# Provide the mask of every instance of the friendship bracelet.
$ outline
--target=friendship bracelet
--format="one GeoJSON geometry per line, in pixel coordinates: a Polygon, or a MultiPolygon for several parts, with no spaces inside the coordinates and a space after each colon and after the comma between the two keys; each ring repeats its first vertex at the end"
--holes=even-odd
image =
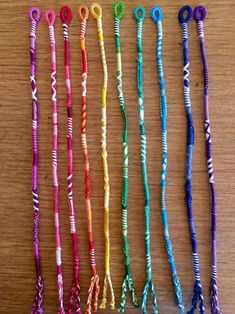
{"type": "Polygon", "coordinates": [[[113,6],[114,23],[115,37],[116,50],[117,64],[117,85],[119,102],[123,117],[123,167],[122,190],[122,227],[123,247],[125,270],[125,275],[122,284],[122,293],[121,298],[120,305],[118,309],[119,312],[124,312],[127,294],[127,286],[129,288],[134,306],[137,307],[139,306],[136,294],[133,280],[131,275],[130,262],[129,250],[128,235],[128,186],[129,182],[128,175],[128,125],[126,108],[123,94],[122,85],[122,66],[121,55],[120,32],[120,22],[125,12],[125,6],[123,2],[117,1],[113,6]]]}
{"type": "Polygon", "coordinates": [[[109,285],[111,295],[111,299],[110,303],[111,309],[115,309],[115,298],[113,289],[112,284],[110,272],[110,247],[109,224],[109,207],[110,191],[109,180],[107,155],[106,130],[107,121],[106,110],[106,100],[107,88],[108,76],[106,58],[105,53],[103,33],[102,24],[102,10],[101,6],[97,3],[93,3],[90,8],[91,14],[97,21],[97,28],[101,54],[102,60],[103,71],[104,79],[103,77],[102,100],[102,108],[101,131],[101,136],[102,158],[103,162],[104,182],[104,225],[105,247],[105,274],[103,290],[103,295],[102,302],[100,306],[101,309],[105,309],[107,301],[107,290],[109,285]]]}
{"type": "Polygon", "coordinates": [[[88,67],[87,62],[87,54],[85,44],[85,36],[87,20],[89,15],[89,11],[88,7],[84,5],[80,5],[78,8],[78,14],[81,21],[81,26],[80,41],[81,51],[82,73],[81,79],[82,85],[82,111],[81,134],[81,138],[84,156],[85,183],[85,189],[86,209],[87,213],[88,235],[88,240],[90,257],[90,261],[93,275],[90,281],[90,286],[88,291],[88,295],[86,313],[89,314],[97,311],[98,303],[98,298],[100,290],[99,283],[99,278],[97,274],[96,263],[95,249],[92,232],[92,216],[91,201],[90,197],[91,193],[91,187],[90,176],[89,163],[87,143],[86,136],[86,113],[87,103],[86,99],[87,87],[86,87],[88,67]],[[92,298],[94,295],[94,303],[92,307],[92,298]]]}
{"type": "Polygon", "coordinates": [[[144,104],[143,81],[143,67],[142,44],[142,33],[143,21],[145,17],[145,10],[143,6],[139,6],[134,9],[133,15],[137,23],[137,78],[138,100],[139,121],[141,142],[141,160],[142,172],[143,184],[145,199],[145,238],[146,260],[146,278],[145,285],[143,290],[142,309],[142,314],[147,314],[147,307],[146,307],[148,292],[150,290],[152,298],[153,306],[153,313],[158,314],[156,294],[152,278],[151,259],[150,222],[150,194],[148,182],[147,169],[147,154],[146,149],[147,143],[145,127],[144,120],[144,104]]]}
{"type": "Polygon", "coordinates": [[[192,305],[191,309],[186,313],[193,314],[197,307],[197,303],[199,302],[200,313],[205,314],[204,299],[202,289],[200,273],[200,267],[197,246],[197,241],[195,225],[192,203],[192,189],[191,185],[192,171],[192,162],[194,146],[194,131],[192,109],[191,105],[190,92],[190,69],[188,47],[188,24],[192,17],[192,10],[190,6],[185,6],[180,9],[179,14],[179,22],[181,23],[183,38],[183,58],[184,62],[183,71],[184,95],[187,123],[187,139],[186,162],[186,178],[185,189],[186,195],[185,197],[187,208],[190,234],[192,246],[192,252],[194,272],[195,283],[194,284],[194,291],[192,301],[192,305]],[[185,18],[185,12],[187,15],[185,18]]]}
{"type": "Polygon", "coordinates": [[[41,16],[41,12],[39,8],[33,6],[29,11],[28,15],[31,22],[30,39],[30,58],[31,62],[30,69],[30,77],[32,97],[32,145],[33,151],[32,174],[32,186],[33,206],[34,210],[33,219],[33,231],[34,253],[35,262],[36,278],[36,292],[34,302],[32,308],[31,314],[39,314],[43,313],[44,289],[44,283],[41,274],[41,262],[39,248],[39,225],[40,213],[38,191],[38,135],[39,113],[39,106],[37,92],[37,87],[35,75],[36,75],[36,28],[41,16]]]}
{"type": "Polygon", "coordinates": [[[56,47],[54,27],[55,20],[56,18],[55,11],[49,8],[45,13],[45,19],[48,25],[50,42],[51,48],[51,80],[52,102],[53,124],[53,136],[52,159],[52,171],[53,175],[54,195],[54,216],[55,230],[56,252],[57,278],[58,299],[59,303],[59,314],[65,314],[63,299],[63,278],[62,267],[61,244],[60,230],[59,209],[59,190],[58,175],[57,166],[58,144],[58,114],[57,93],[56,76],[57,72],[56,57],[56,47]]]}
{"type": "Polygon", "coordinates": [[[178,276],[174,259],[173,249],[169,233],[167,213],[165,201],[166,188],[167,166],[168,157],[167,144],[167,103],[165,85],[165,80],[163,68],[162,53],[162,44],[163,36],[162,23],[163,15],[162,11],[160,7],[154,6],[151,11],[151,17],[154,23],[156,23],[158,32],[157,39],[157,61],[159,81],[160,93],[160,112],[161,118],[162,140],[162,159],[161,182],[161,209],[162,221],[164,230],[164,234],[168,259],[172,273],[172,277],[177,303],[181,313],[184,313],[184,307],[182,293],[179,278],[178,276]]]}
{"type": "Polygon", "coordinates": [[[197,29],[199,37],[200,43],[200,48],[203,67],[204,77],[204,112],[205,124],[206,146],[207,163],[208,171],[208,175],[211,194],[211,206],[212,224],[211,228],[212,236],[212,256],[211,267],[212,275],[211,273],[210,293],[211,313],[214,314],[222,314],[222,313],[219,307],[218,292],[217,265],[216,242],[216,218],[217,214],[216,203],[216,194],[214,174],[212,158],[212,141],[210,129],[209,103],[209,87],[208,66],[204,39],[204,35],[203,22],[206,17],[206,10],[203,6],[199,6],[195,8],[193,13],[195,21],[197,22],[197,29]]]}
{"type": "Polygon", "coordinates": [[[68,314],[77,313],[81,314],[80,303],[80,296],[79,273],[79,265],[78,244],[76,228],[75,219],[75,212],[73,198],[73,189],[72,185],[73,169],[73,160],[72,137],[73,128],[72,111],[72,95],[70,79],[69,64],[69,41],[68,26],[71,21],[72,17],[72,12],[70,8],[65,6],[60,9],[60,17],[63,24],[64,48],[64,60],[65,72],[67,95],[67,100],[66,104],[67,110],[67,135],[68,157],[68,201],[70,224],[70,231],[72,240],[73,260],[73,281],[70,289],[70,293],[68,301],[68,314]]]}

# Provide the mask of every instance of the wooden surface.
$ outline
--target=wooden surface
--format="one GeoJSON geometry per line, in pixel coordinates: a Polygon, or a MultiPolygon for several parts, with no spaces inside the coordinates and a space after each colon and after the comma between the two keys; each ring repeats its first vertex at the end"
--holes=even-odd
{"type": "MultiPolygon", "coordinates": [[[[0,81],[0,144],[1,171],[0,192],[1,196],[0,209],[0,313],[29,313],[34,295],[34,270],[32,238],[31,161],[31,97],[29,79],[29,34],[30,24],[27,17],[28,8],[33,5],[39,5],[43,12],[49,7],[55,8],[58,15],[61,5],[68,4],[74,11],[79,3],[75,1],[19,1],[1,0],[0,7],[1,16],[0,57],[1,74],[0,81]]],[[[133,275],[139,297],[141,297],[145,278],[145,268],[143,192],[141,183],[140,150],[135,74],[136,70],[136,23],[132,17],[132,11],[136,4],[146,5],[147,13],[143,32],[144,60],[144,81],[149,179],[151,195],[151,236],[154,280],[158,297],[159,313],[166,314],[178,313],[175,303],[169,268],[164,243],[159,204],[159,182],[161,158],[161,138],[159,112],[159,96],[155,58],[156,40],[156,27],[149,17],[150,8],[157,2],[144,0],[140,1],[126,1],[127,11],[121,25],[124,88],[129,122],[130,146],[129,241],[133,275]]],[[[220,304],[224,314],[233,314],[235,306],[235,279],[234,275],[235,255],[234,239],[235,235],[234,193],[235,155],[235,109],[234,50],[235,0],[230,0],[201,1],[207,8],[207,18],[205,22],[205,34],[209,65],[210,85],[210,106],[213,142],[214,164],[218,196],[218,259],[220,304]]],[[[180,276],[185,305],[189,306],[191,302],[193,279],[191,249],[184,198],[184,183],[186,124],[183,97],[182,74],[182,36],[177,17],[179,9],[186,1],[159,0],[157,4],[163,7],[164,15],[164,36],[163,53],[169,111],[168,117],[169,169],[167,192],[167,205],[170,229],[178,272],[180,276]]],[[[51,163],[51,149],[52,139],[50,89],[50,52],[47,26],[43,18],[38,26],[37,63],[37,74],[40,106],[39,153],[39,185],[41,212],[40,235],[43,275],[45,279],[45,314],[56,314],[57,303],[51,163]]],[[[122,118],[117,98],[116,83],[116,61],[113,31],[112,1],[102,0],[105,41],[109,74],[108,97],[108,143],[111,192],[111,268],[117,303],[120,299],[121,283],[124,272],[121,238],[122,118]]],[[[207,305],[210,270],[210,204],[206,164],[202,98],[203,84],[200,54],[195,22],[189,24],[190,41],[191,83],[192,102],[196,136],[193,164],[193,199],[203,286],[207,305]]],[[[92,199],[95,241],[97,256],[98,271],[102,283],[104,274],[103,197],[103,177],[100,144],[100,127],[102,72],[95,20],[90,17],[87,33],[87,48],[89,60],[88,95],[88,138],[92,185],[92,199]]],[[[85,308],[90,271],[88,256],[84,187],[83,161],[80,134],[81,105],[79,33],[80,25],[75,15],[70,27],[71,49],[71,72],[74,102],[74,193],[81,259],[81,274],[82,308],[85,308]]],[[[58,46],[59,151],[59,162],[61,229],[65,296],[67,297],[72,273],[71,247],[66,192],[66,178],[67,166],[65,89],[63,65],[63,42],[61,22],[58,17],[56,27],[56,35],[58,46]]],[[[141,313],[140,309],[134,310],[128,296],[126,313],[141,313]]],[[[198,1],[189,1],[194,8],[198,1]]],[[[112,313],[108,310],[97,313],[112,313]]]]}

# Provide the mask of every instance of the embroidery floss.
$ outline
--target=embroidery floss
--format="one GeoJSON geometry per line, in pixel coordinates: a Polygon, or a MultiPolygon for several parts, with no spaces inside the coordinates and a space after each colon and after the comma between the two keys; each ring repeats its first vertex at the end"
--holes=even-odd
{"type": "Polygon", "coordinates": [[[39,227],[40,211],[39,207],[38,186],[38,135],[39,113],[39,106],[37,93],[36,74],[36,28],[41,16],[41,12],[39,8],[33,6],[29,11],[28,15],[31,22],[30,39],[30,58],[31,62],[30,69],[30,77],[32,97],[32,145],[33,151],[32,174],[32,186],[33,206],[34,210],[33,219],[33,231],[34,253],[35,262],[36,278],[36,292],[34,302],[32,308],[31,314],[39,314],[43,313],[44,288],[44,284],[41,273],[41,261],[39,249],[39,227]]]}
{"type": "Polygon", "coordinates": [[[73,159],[72,136],[73,129],[72,108],[72,95],[70,78],[69,63],[69,41],[68,26],[71,21],[72,17],[72,12],[70,8],[66,6],[61,8],[60,13],[61,20],[63,24],[64,48],[64,62],[66,83],[67,95],[66,108],[67,106],[67,135],[68,157],[68,204],[69,208],[70,228],[71,237],[72,241],[73,259],[73,281],[70,289],[70,293],[68,301],[68,314],[76,313],[81,314],[80,303],[80,296],[79,273],[79,265],[78,244],[76,228],[75,219],[75,212],[73,198],[73,184],[72,180],[73,174],[73,159]]]}
{"type": "Polygon", "coordinates": [[[147,314],[147,310],[146,305],[149,288],[151,293],[153,305],[153,313],[158,314],[156,294],[152,278],[151,259],[151,251],[150,228],[150,194],[148,182],[147,171],[147,154],[146,149],[147,143],[145,127],[144,116],[144,104],[143,81],[143,67],[142,44],[142,32],[143,22],[145,15],[145,10],[143,6],[139,6],[134,9],[133,15],[137,23],[137,79],[138,101],[139,120],[141,143],[141,158],[142,176],[145,199],[145,204],[144,208],[145,212],[145,238],[146,260],[146,278],[145,285],[143,290],[142,309],[142,314],[147,314]]]}
{"type": "Polygon", "coordinates": [[[91,198],[90,200],[91,190],[90,174],[89,165],[88,150],[86,136],[86,114],[87,103],[86,98],[87,88],[86,86],[88,69],[87,58],[87,54],[85,44],[85,37],[87,20],[89,15],[89,9],[84,5],[80,5],[78,8],[78,14],[81,21],[80,43],[81,49],[82,71],[81,81],[82,83],[82,111],[81,134],[81,138],[84,156],[85,182],[85,189],[86,209],[87,213],[88,235],[88,240],[90,256],[90,261],[93,275],[90,281],[90,286],[88,291],[88,295],[86,313],[89,314],[92,312],[90,311],[96,312],[98,305],[98,298],[100,289],[99,284],[99,278],[97,273],[96,264],[95,248],[93,239],[92,228],[92,219],[91,198]],[[94,295],[94,303],[92,306],[92,298],[94,295]]]}
{"type": "Polygon", "coordinates": [[[162,53],[162,44],[163,36],[162,23],[163,15],[162,11],[160,7],[154,6],[151,11],[151,17],[153,22],[157,24],[158,33],[157,40],[157,61],[159,81],[160,93],[160,112],[161,118],[162,140],[162,159],[161,182],[161,212],[164,231],[164,235],[166,244],[166,248],[169,262],[172,274],[172,278],[176,297],[180,313],[184,313],[184,307],[182,293],[179,278],[178,276],[174,259],[172,243],[171,242],[169,233],[167,213],[165,201],[166,182],[167,172],[168,151],[167,150],[167,103],[165,87],[165,80],[163,68],[162,53]]]}
{"type": "Polygon", "coordinates": [[[199,37],[200,43],[200,48],[203,67],[204,77],[204,112],[205,124],[206,146],[207,162],[209,183],[210,187],[211,195],[211,205],[212,225],[211,229],[212,235],[212,252],[211,269],[212,273],[211,276],[210,293],[211,313],[214,314],[222,314],[222,313],[219,307],[218,292],[217,264],[216,243],[216,218],[217,214],[216,201],[216,194],[214,172],[213,168],[212,155],[212,141],[210,127],[209,104],[209,87],[208,64],[206,54],[205,44],[204,37],[204,31],[203,22],[206,17],[206,10],[203,6],[199,6],[195,8],[193,13],[195,21],[197,22],[197,29],[199,37]]]}
{"type": "Polygon", "coordinates": [[[60,231],[59,208],[59,187],[57,166],[58,144],[58,114],[57,93],[56,76],[57,72],[56,57],[56,47],[54,27],[55,20],[56,18],[55,11],[49,8],[45,13],[45,19],[48,25],[50,42],[51,48],[51,80],[52,102],[53,124],[53,136],[52,159],[52,167],[54,191],[54,217],[55,229],[56,251],[57,279],[58,298],[59,304],[59,314],[65,314],[63,299],[63,279],[62,266],[61,243],[60,231]]]}
{"type": "Polygon", "coordinates": [[[190,6],[185,6],[180,9],[179,14],[179,20],[181,24],[182,29],[183,41],[183,57],[184,63],[183,68],[184,98],[185,104],[187,123],[187,140],[186,163],[186,177],[185,190],[186,194],[185,198],[187,207],[190,233],[192,246],[192,252],[194,272],[195,281],[194,284],[194,291],[192,301],[192,305],[191,309],[186,314],[194,314],[197,307],[197,303],[199,302],[200,313],[205,314],[204,298],[203,295],[200,274],[200,267],[198,254],[197,247],[197,242],[195,224],[193,212],[192,201],[192,189],[191,185],[192,171],[192,163],[194,144],[194,131],[192,109],[190,97],[190,69],[188,47],[188,24],[192,17],[192,10],[190,6]]]}
{"type": "Polygon", "coordinates": [[[110,191],[109,180],[107,155],[106,130],[107,121],[106,110],[106,99],[107,89],[108,75],[104,44],[103,30],[102,25],[102,10],[101,6],[97,3],[92,3],[90,9],[91,14],[97,22],[97,27],[102,61],[104,80],[103,78],[102,99],[102,108],[101,131],[101,136],[102,158],[103,162],[104,182],[104,224],[105,246],[105,274],[103,290],[103,296],[100,308],[105,310],[107,301],[107,291],[108,287],[110,288],[111,298],[110,305],[113,310],[115,307],[115,298],[113,289],[112,284],[110,272],[110,248],[109,225],[109,205],[110,191]]]}
{"type": "Polygon", "coordinates": [[[122,191],[122,225],[123,247],[125,270],[125,274],[122,285],[122,293],[121,298],[120,305],[118,309],[119,312],[124,312],[127,294],[127,286],[129,288],[134,306],[137,307],[139,306],[134,286],[134,283],[131,275],[130,262],[129,250],[128,235],[128,186],[129,182],[128,177],[128,123],[125,102],[123,94],[122,85],[122,67],[121,54],[120,31],[120,22],[125,12],[125,6],[123,2],[117,1],[113,6],[114,23],[115,37],[116,50],[117,64],[117,84],[119,102],[123,117],[123,168],[122,191]]]}

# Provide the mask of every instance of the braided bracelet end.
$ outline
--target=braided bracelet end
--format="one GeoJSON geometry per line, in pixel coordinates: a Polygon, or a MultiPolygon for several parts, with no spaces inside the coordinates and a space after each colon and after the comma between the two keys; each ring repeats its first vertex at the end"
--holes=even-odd
{"type": "Polygon", "coordinates": [[[67,24],[67,25],[71,22],[72,18],[72,10],[67,6],[63,6],[60,11],[60,16],[62,23],[67,24]]]}
{"type": "Polygon", "coordinates": [[[102,18],[102,9],[100,5],[97,3],[95,2],[91,4],[90,8],[90,12],[94,19],[95,18],[97,20],[102,18]]]}
{"type": "Polygon", "coordinates": [[[153,22],[157,23],[162,21],[163,19],[163,13],[161,8],[157,6],[154,6],[151,10],[150,15],[153,21],[153,22]]]}
{"type": "Polygon", "coordinates": [[[48,25],[49,26],[53,26],[55,23],[56,15],[54,10],[49,8],[50,9],[47,9],[44,16],[46,21],[48,25]]]}
{"type": "Polygon", "coordinates": [[[77,12],[78,10],[78,15],[81,21],[88,20],[89,14],[89,10],[87,6],[85,5],[81,5],[79,6],[77,12]]]}
{"type": "Polygon", "coordinates": [[[186,5],[187,6],[182,7],[179,12],[178,17],[179,21],[182,25],[182,23],[187,23],[191,20],[193,13],[192,8],[190,6],[186,5]]]}
{"type": "Polygon", "coordinates": [[[206,16],[206,11],[205,7],[204,7],[200,5],[196,7],[193,12],[193,15],[196,22],[203,21],[205,20],[206,16]]]}
{"type": "Polygon", "coordinates": [[[125,6],[124,2],[120,1],[116,1],[113,5],[113,10],[112,8],[114,18],[118,18],[119,20],[122,19],[123,15],[124,17],[125,10],[125,6]]]}
{"type": "Polygon", "coordinates": [[[41,10],[37,7],[33,7],[29,9],[28,15],[31,22],[37,22],[35,23],[39,22],[39,21],[41,17],[41,10]]]}

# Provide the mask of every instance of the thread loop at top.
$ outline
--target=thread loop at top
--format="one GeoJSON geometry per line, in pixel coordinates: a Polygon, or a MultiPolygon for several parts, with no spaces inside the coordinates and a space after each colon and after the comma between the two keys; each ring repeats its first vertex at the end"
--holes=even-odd
{"type": "Polygon", "coordinates": [[[89,15],[89,10],[87,6],[85,5],[80,5],[78,8],[78,15],[81,21],[86,20],[88,19],[89,15]]]}
{"type": "Polygon", "coordinates": [[[124,17],[125,9],[125,5],[122,1],[118,1],[114,3],[113,8],[113,14],[115,18],[122,19],[123,15],[124,17]]]}
{"type": "Polygon", "coordinates": [[[150,13],[152,20],[156,23],[160,21],[162,21],[163,17],[162,9],[160,7],[156,6],[155,6],[151,9],[151,13],[150,13]]]}
{"type": "Polygon", "coordinates": [[[55,22],[56,17],[55,12],[54,10],[49,8],[50,9],[47,9],[44,16],[46,21],[48,25],[49,26],[53,26],[55,22]]]}
{"type": "Polygon", "coordinates": [[[190,6],[186,5],[187,6],[182,7],[179,12],[178,17],[178,18],[181,24],[182,23],[187,23],[191,20],[193,13],[192,8],[190,6]]]}
{"type": "Polygon", "coordinates": [[[72,10],[67,6],[63,6],[60,11],[60,15],[62,23],[67,24],[69,24],[71,22],[72,18],[72,10]]]}
{"type": "Polygon", "coordinates": [[[133,16],[137,22],[142,21],[144,20],[145,16],[145,8],[142,6],[138,6],[134,9],[133,14],[133,16]]]}
{"type": "Polygon", "coordinates": [[[204,7],[200,5],[198,6],[194,9],[194,10],[193,14],[194,18],[197,22],[201,21],[205,21],[204,20],[206,17],[206,11],[205,7],[204,7]]]}
{"type": "Polygon", "coordinates": [[[101,19],[102,17],[102,10],[101,6],[97,3],[92,3],[90,7],[90,11],[92,16],[96,19],[101,19]]]}
{"type": "Polygon", "coordinates": [[[34,7],[30,8],[28,13],[30,21],[34,22],[33,21],[37,23],[40,20],[41,16],[41,10],[37,7],[34,7]]]}

